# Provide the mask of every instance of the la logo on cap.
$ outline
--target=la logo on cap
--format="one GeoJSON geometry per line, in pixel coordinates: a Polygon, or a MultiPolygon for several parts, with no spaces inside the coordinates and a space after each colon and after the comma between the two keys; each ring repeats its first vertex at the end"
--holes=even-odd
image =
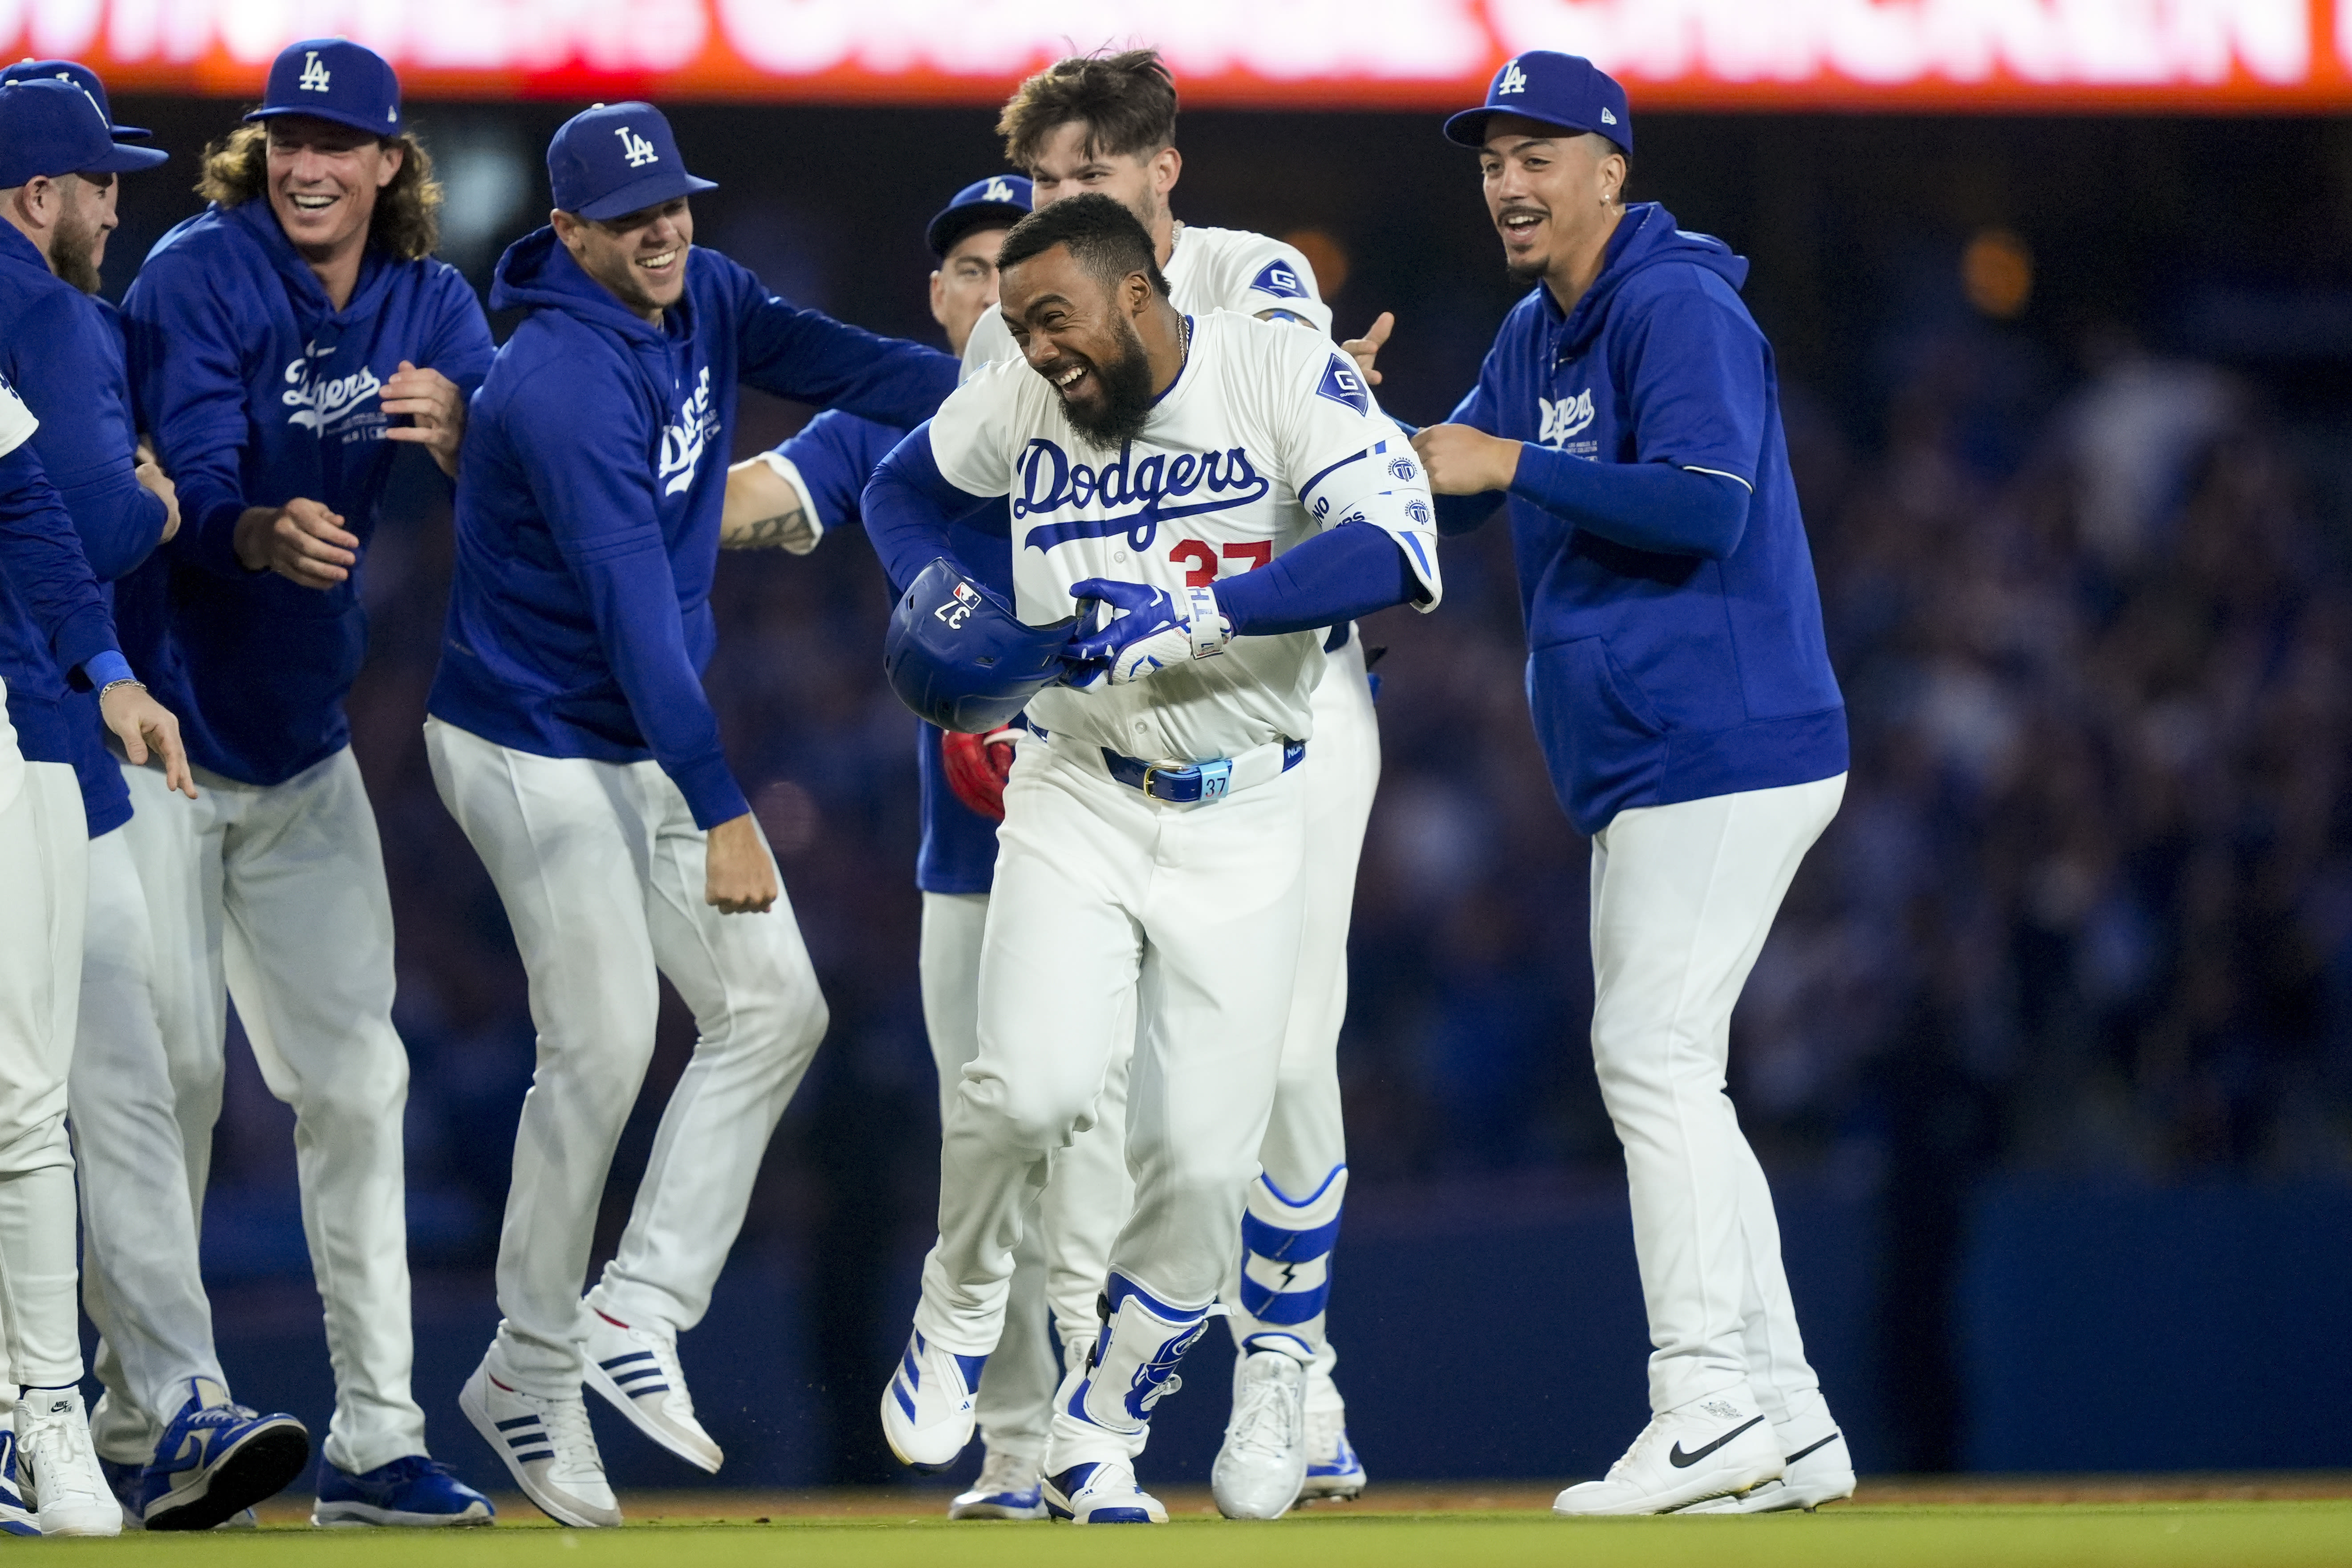
{"type": "Polygon", "coordinates": [[[620,139],[627,164],[634,168],[658,161],[658,156],[651,142],[635,134],[628,126],[624,125],[616,128],[615,133],[620,139]]]}
{"type": "Polygon", "coordinates": [[[982,200],[1000,202],[1009,202],[1013,199],[1009,184],[1001,177],[992,177],[989,182],[982,195],[982,200]]]}
{"type": "Polygon", "coordinates": [[[306,51],[306,63],[299,82],[299,90],[326,92],[330,89],[331,71],[320,62],[317,51],[306,51]]]}
{"type": "Polygon", "coordinates": [[[1516,59],[1507,64],[1496,89],[1496,96],[1523,92],[1527,86],[1528,79],[1516,59]]]}

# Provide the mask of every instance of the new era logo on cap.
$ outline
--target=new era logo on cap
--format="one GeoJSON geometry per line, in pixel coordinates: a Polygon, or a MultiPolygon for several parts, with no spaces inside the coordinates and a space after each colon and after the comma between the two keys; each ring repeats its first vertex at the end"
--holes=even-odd
{"type": "Polygon", "coordinates": [[[1612,110],[1604,105],[1601,110],[1600,119],[1603,124],[1614,125],[1618,123],[1617,118],[1612,110]]]}

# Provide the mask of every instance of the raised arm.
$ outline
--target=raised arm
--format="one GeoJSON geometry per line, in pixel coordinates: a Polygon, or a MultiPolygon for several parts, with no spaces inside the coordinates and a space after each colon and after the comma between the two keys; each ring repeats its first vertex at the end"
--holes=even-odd
{"type": "Polygon", "coordinates": [[[821,312],[796,307],[767,291],[751,274],[739,268],[739,374],[743,382],[772,395],[827,408],[836,407],[903,430],[929,418],[958,384],[958,363],[942,353],[909,341],[886,337],[839,322],[821,312]]]}

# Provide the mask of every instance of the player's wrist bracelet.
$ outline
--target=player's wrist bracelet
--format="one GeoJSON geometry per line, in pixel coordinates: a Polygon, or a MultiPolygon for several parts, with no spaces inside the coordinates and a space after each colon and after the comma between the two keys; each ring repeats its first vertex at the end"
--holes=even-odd
{"type": "Polygon", "coordinates": [[[98,695],[100,702],[113,690],[124,688],[143,691],[147,689],[144,683],[135,679],[124,678],[110,681],[100,688],[98,695]]]}

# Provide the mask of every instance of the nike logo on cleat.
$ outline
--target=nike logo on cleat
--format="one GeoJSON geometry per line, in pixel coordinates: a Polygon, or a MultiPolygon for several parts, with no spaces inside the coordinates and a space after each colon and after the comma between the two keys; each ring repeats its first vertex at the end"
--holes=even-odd
{"type": "Polygon", "coordinates": [[[1763,1421],[1764,1417],[1759,1415],[1693,1452],[1685,1453],[1677,1439],[1668,1456],[1670,1463],[1676,1468],[1686,1468],[1713,1454],[1736,1438],[1763,1421]]]}
{"type": "Polygon", "coordinates": [[[1784,1463],[1791,1465],[1833,1442],[1842,1435],[1834,1429],[1829,1436],[1794,1454],[1788,1456],[1784,1463]]]}

